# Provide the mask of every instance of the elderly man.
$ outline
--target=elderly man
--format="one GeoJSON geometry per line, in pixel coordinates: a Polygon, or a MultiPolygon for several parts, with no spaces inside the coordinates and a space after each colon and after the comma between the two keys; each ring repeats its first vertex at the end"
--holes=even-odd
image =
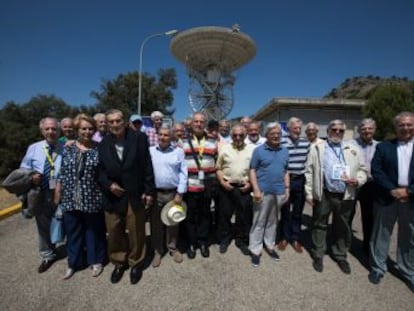
{"type": "Polygon", "coordinates": [[[64,117],[66,118],[61,119],[60,124],[60,128],[62,136],[59,138],[59,142],[64,143],[65,143],[69,140],[71,140],[75,139],[75,133],[73,129],[73,122],[72,118],[68,117],[64,117]]]}
{"type": "Polygon", "coordinates": [[[104,201],[105,219],[108,236],[108,246],[109,260],[116,266],[111,276],[111,282],[116,283],[120,281],[126,269],[131,266],[130,278],[131,284],[136,284],[142,277],[143,262],[145,255],[145,206],[151,204],[155,189],[152,163],[146,135],[140,132],[136,132],[126,128],[123,113],[113,108],[106,113],[107,122],[110,134],[105,136],[99,146],[99,160],[100,164],[98,179],[103,191],[104,201]]]}
{"type": "Polygon", "coordinates": [[[163,120],[164,116],[162,112],[158,111],[153,111],[151,114],[151,119],[153,126],[151,127],[146,128],[145,131],[148,137],[149,144],[150,146],[154,146],[158,144],[158,132],[163,122],[163,120]]]}
{"type": "Polygon", "coordinates": [[[313,122],[309,122],[306,126],[305,129],[305,133],[310,144],[317,144],[323,142],[323,139],[322,139],[318,137],[319,129],[319,125],[313,122]]]}
{"type": "Polygon", "coordinates": [[[413,149],[414,127],[414,114],[410,112],[402,112],[395,117],[394,122],[397,139],[378,144],[371,165],[371,171],[376,187],[374,206],[374,221],[370,247],[371,260],[370,261],[371,271],[369,275],[369,281],[374,284],[378,284],[387,270],[387,260],[391,235],[396,221],[398,221],[398,232],[397,263],[402,276],[406,279],[409,289],[414,292],[414,195],[414,164],[413,149]]]}
{"type": "Polygon", "coordinates": [[[137,114],[132,114],[129,119],[129,128],[134,131],[144,132],[145,131],[143,128],[143,121],[141,116],[137,114]]]}
{"type": "Polygon", "coordinates": [[[183,123],[182,123],[177,122],[173,124],[173,136],[172,140],[173,144],[178,145],[176,146],[182,147],[183,141],[183,140],[185,137],[185,129],[183,123]]]}
{"type": "Polygon", "coordinates": [[[208,240],[209,236],[211,219],[210,208],[211,204],[213,183],[216,179],[215,172],[215,162],[217,155],[217,144],[216,140],[208,138],[205,132],[206,118],[204,114],[200,113],[194,113],[191,126],[191,135],[184,140],[183,145],[188,171],[188,191],[185,196],[185,200],[188,208],[185,224],[188,246],[187,253],[188,258],[192,259],[196,257],[195,248],[199,246],[202,257],[209,257],[208,240]]]}
{"type": "Polygon", "coordinates": [[[231,129],[231,133],[232,143],[223,145],[219,152],[216,167],[216,172],[219,183],[220,183],[219,196],[220,205],[218,213],[218,234],[220,242],[219,249],[220,253],[225,253],[232,239],[231,220],[234,210],[236,214],[235,228],[236,226],[236,244],[245,255],[249,255],[248,246],[248,239],[251,222],[251,198],[250,194],[251,188],[248,175],[249,171],[249,167],[254,147],[253,145],[247,145],[243,142],[246,136],[246,130],[240,123],[231,129]]]}
{"type": "Polygon", "coordinates": [[[249,247],[251,254],[251,261],[253,266],[256,267],[260,265],[260,258],[264,242],[266,251],[273,260],[278,261],[279,257],[274,248],[276,236],[278,211],[282,204],[288,199],[289,193],[289,175],[287,170],[288,164],[288,150],[281,146],[281,128],[279,123],[269,123],[265,130],[266,142],[255,149],[252,156],[249,173],[250,180],[253,190],[253,223],[250,231],[249,240],[249,247]]]}
{"type": "Polygon", "coordinates": [[[171,143],[173,136],[172,130],[166,125],[162,125],[159,130],[158,137],[159,145],[150,147],[150,152],[152,160],[154,172],[156,189],[156,202],[151,209],[151,239],[155,254],[152,263],[153,268],[160,266],[162,257],[165,252],[165,245],[176,263],[181,263],[183,259],[181,254],[177,248],[177,244],[179,229],[179,225],[170,226],[166,227],[161,220],[161,210],[167,203],[173,200],[179,206],[182,202],[182,198],[187,189],[187,184],[188,174],[185,159],[184,151],[171,143]]]}
{"type": "Polygon", "coordinates": [[[240,120],[240,124],[242,124],[245,128],[247,130],[252,121],[252,119],[250,117],[246,116],[242,117],[240,120]]]}
{"type": "Polygon", "coordinates": [[[56,208],[53,202],[53,194],[56,186],[56,182],[60,169],[62,157],[62,145],[58,143],[58,122],[55,118],[46,117],[40,121],[40,129],[44,140],[35,143],[30,145],[21,163],[21,168],[33,170],[38,172],[32,175],[32,183],[40,186],[41,190],[37,198],[33,209],[38,231],[39,243],[39,250],[42,261],[38,269],[38,273],[43,273],[52,265],[56,258],[55,248],[50,239],[50,227],[51,219],[55,212],[56,208]]]}
{"type": "MultiPolygon", "coordinates": [[[[358,190],[357,199],[360,204],[363,234],[363,248],[367,256],[369,253],[369,246],[373,223],[373,201],[376,194],[375,185],[371,173],[371,162],[378,142],[373,138],[376,130],[376,122],[370,118],[366,118],[361,121],[358,128],[359,137],[353,141],[354,143],[361,148],[363,156],[364,162],[368,170],[368,178],[366,183],[358,190]]],[[[355,213],[355,207],[350,219],[350,225],[352,228],[352,223],[355,213]]]]}
{"type": "Polygon", "coordinates": [[[309,153],[305,172],[306,179],[305,190],[307,202],[313,207],[312,247],[313,265],[314,269],[319,272],[323,272],[323,257],[327,248],[326,243],[329,215],[333,212],[332,223],[334,237],[331,247],[331,254],[344,274],[351,274],[351,269],[347,259],[347,253],[351,243],[351,229],[349,225],[349,220],[355,201],[357,188],[362,186],[366,182],[367,176],[367,171],[360,148],[351,143],[344,142],[343,138],[346,127],[342,120],[334,120],[329,123],[327,130],[327,141],[312,146],[309,153]]]}
{"type": "Polygon", "coordinates": [[[231,143],[230,128],[230,124],[228,120],[224,120],[224,119],[219,121],[219,138],[220,142],[225,143],[231,143]]]}
{"type": "Polygon", "coordinates": [[[259,121],[253,121],[248,124],[246,128],[247,132],[247,136],[245,139],[245,143],[248,144],[254,145],[256,147],[262,144],[266,141],[266,139],[260,135],[261,127],[261,125],[259,121]]]}
{"type": "Polygon", "coordinates": [[[92,140],[98,143],[102,141],[103,138],[106,133],[106,117],[104,113],[96,113],[93,117],[93,118],[96,122],[97,127],[97,131],[94,134],[92,138],[92,140]]]}
{"type": "Polygon", "coordinates": [[[302,245],[300,242],[301,221],[305,200],[304,186],[305,182],[305,178],[304,173],[305,169],[305,165],[309,151],[310,143],[305,139],[300,137],[302,125],[302,122],[299,118],[293,117],[288,120],[287,126],[289,135],[282,140],[282,145],[289,150],[289,162],[288,169],[290,177],[290,190],[289,199],[282,207],[281,211],[280,230],[281,236],[278,245],[278,249],[284,251],[289,241],[297,253],[303,253],[302,245]]]}

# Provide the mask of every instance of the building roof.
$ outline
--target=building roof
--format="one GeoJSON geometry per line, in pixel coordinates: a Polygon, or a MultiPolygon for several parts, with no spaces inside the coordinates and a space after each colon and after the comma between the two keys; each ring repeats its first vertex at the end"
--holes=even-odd
{"type": "Polygon", "coordinates": [[[268,115],[274,112],[283,108],[330,108],[343,109],[348,108],[361,109],[365,104],[365,100],[353,99],[343,99],[321,98],[304,98],[282,97],[278,97],[272,99],[272,100],[256,112],[252,117],[253,119],[258,120],[264,119],[268,115]]]}

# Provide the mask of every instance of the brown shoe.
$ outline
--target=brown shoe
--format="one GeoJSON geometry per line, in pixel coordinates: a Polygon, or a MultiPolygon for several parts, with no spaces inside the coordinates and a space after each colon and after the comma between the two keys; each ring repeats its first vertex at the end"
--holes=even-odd
{"type": "Polygon", "coordinates": [[[293,249],[298,253],[302,253],[303,252],[303,248],[300,242],[296,241],[295,240],[292,244],[293,249]]]}
{"type": "Polygon", "coordinates": [[[288,244],[289,243],[285,240],[280,240],[282,241],[279,241],[277,246],[278,250],[283,251],[285,250],[288,244]]]}
{"type": "Polygon", "coordinates": [[[183,257],[181,253],[177,250],[173,251],[171,251],[170,254],[173,258],[173,260],[177,263],[181,263],[183,261],[183,257]]]}
{"type": "Polygon", "coordinates": [[[156,252],[155,251],[154,257],[152,261],[152,266],[155,268],[159,267],[161,263],[161,255],[156,252]]]}

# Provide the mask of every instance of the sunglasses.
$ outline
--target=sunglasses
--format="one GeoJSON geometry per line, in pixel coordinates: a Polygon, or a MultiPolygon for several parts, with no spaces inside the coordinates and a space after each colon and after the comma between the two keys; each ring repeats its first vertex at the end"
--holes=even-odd
{"type": "Polygon", "coordinates": [[[330,130],[337,133],[343,133],[346,131],[344,129],[332,128],[330,130]]]}
{"type": "Polygon", "coordinates": [[[232,137],[244,137],[244,134],[232,134],[232,137]]]}

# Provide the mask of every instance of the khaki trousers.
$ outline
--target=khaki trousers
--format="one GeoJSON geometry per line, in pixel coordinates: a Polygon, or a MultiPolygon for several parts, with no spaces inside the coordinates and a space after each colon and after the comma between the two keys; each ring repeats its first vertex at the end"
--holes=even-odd
{"type": "Polygon", "coordinates": [[[108,254],[110,262],[117,264],[127,265],[133,267],[139,264],[144,260],[146,248],[145,247],[145,208],[140,208],[137,210],[133,209],[129,203],[128,205],[127,214],[113,213],[105,212],[105,219],[108,236],[108,254]]]}

